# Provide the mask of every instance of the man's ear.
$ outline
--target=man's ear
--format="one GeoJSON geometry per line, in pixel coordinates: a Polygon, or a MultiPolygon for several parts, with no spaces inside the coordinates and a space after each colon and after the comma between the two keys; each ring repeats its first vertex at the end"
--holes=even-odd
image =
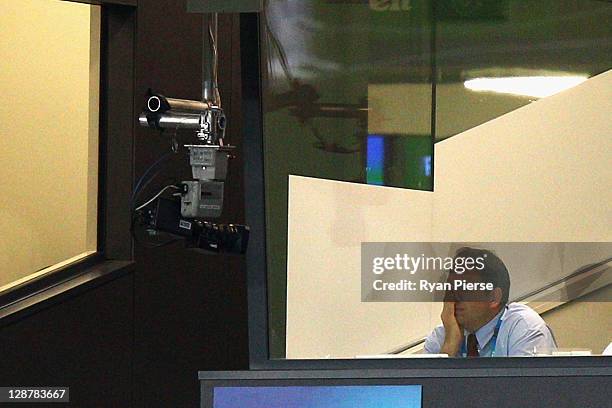
{"type": "Polygon", "coordinates": [[[501,288],[495,288],[491,293],[490,303],[492,308],[497,308],[501,305],[502,301],[503,293],[501,288]]]}

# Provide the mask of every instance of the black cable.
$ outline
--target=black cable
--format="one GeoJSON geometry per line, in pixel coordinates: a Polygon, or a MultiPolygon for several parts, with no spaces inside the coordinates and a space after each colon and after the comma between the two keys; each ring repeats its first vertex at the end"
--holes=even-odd
{"type": "Polygon", "coordinates": [[[134,211],[138,211],[143,209],[147,207],[157,201],[168,189],[173,188],[176,190],[181,190],[181,187],[178,186],[173,184],[171,184],[164,187],[157,193],[152,197],[149,199],[144,203],[135,208],[134,211]]]}
{"type": "Polygon", "coordinates": [[[152,244],[142,240],[138,238],[136,231],[136,220],[141,216],[141,212],[135,212],[132,216],[130,231],[135,243],[145,248],[150,249],[155,249],[170,245],[171,244],[183,240],[183,238],[172,238],[164,242],[157,244],[152,244]]]}
{"type": "Polygon", "coordinates": [[[134,208],[134,203],[136,196],[141,189],[141,185],[144,181],[154,169],[169,159],[175,154],[174,152],[166,153],[166,154],[160,158],[150,166],[145,171],[135,185],[131,198],[131,207],[134,208]]]}
{"type": "Polygon", "coordinates": [[[136,230],[136,223],[139,218],[142,218],[142,211],[134,211],[136,201],[139,196],[161,172],[163,170],[157,168],[175,155],[173,151],[162,156],[146,169],[135,185],[131,198],[130,210],[131,216],[131,222],[130,231],[135,243],[143,247],[151,249],[159,248],[181,240],[183,238],[174,238],[159,244],[151,244],[139,239],[136,230]]]}
{"type": "Polygon", "coordinates": [[[161,169],[159,169],[154,173],[149,177],[149,178],[140,188],[138,192],[136,192],[133,198],[132,205],[131,203],[133,209],[137,206],[135,204],[141,194],[146,191],[148,186],[156,179],[161,172],[161,169]]]}

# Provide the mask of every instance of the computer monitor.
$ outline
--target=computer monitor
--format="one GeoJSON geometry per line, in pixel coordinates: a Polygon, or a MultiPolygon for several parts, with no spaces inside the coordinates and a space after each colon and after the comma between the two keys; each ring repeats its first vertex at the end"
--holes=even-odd
{"type": "Polygon", "coordinates": [[[202,398],[200,408],[422,408],[422,385],[401,383],[396,380],[384,379],[358,378],[356,372],[354,377],[340,376],[330,377],[328,372],[312,372],[311,378],[293,378],[285,372],[267,372],[261,375],[254,373],[200,373],[202,398]]]}

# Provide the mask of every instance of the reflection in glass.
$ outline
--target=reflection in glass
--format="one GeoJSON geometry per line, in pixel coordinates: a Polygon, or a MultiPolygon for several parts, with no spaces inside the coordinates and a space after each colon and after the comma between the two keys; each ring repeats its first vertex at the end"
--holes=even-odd
{"type": "Polygon", "coordinates": [[[465,81],[464,86],[471,91],[480,92],[489,92],[518,95],[539,98],[550,96],[578,85],[587,80],[587,76],[534,76],[532,77],[511,77],[489,78],[478,78],[465,81]]]}
{"type": "MultiPolygon", "coordinates": [[[[612,67],[612,3],[592,0],[462,0],[420,1],[268,0],[262,17],[263,105],[270,344],[271,357],[285,357],[287,270],[287,228],[288,174],[429,191],[433,190],[433,140],[442,141],[540,99],[577,85],[612,67]]],[[[453,193],[436,201],[437,219],[428,211],[419,212],[417,226],[459,221],[454,214],[445,219],[441,216],[469,204],[491,206],[482,196],[462,194],[460,187],[472,181],[463,175],[463,166],[453,179],[455,187],[447,185],[451,176],[437,183],[453,193]]],[[[347,209],[360,203],[335,204],[331,205],[305,221],[292,219],[292,225],[312,224],[333,232],[339,248],[346,249],[344,234],[366,231],[366,219],[351,219],[353,228],[346,228],[347,209]]],[[[438,145],[437,158],[443,157],[440,152],[454,142],[452,150],[483,159],[482,171],[500,172],[486,152],[476,150],[480,142],[473,139],[468,149],[460,137],[438,145]]],[[[561,174],[538,155],[535,161],[545,171],[533,185],[547,184],[549,174],[561,174]]],[[[523,211],[528,204],[507,200],[500,204],[509,214],[523,211]]],[[[511,189],[532,191],[520,179],[511,189]]],[[[439,310],[426,310],[419,315],[439,317],[439,310]]],[[[377,195],[367,195],[361,203],[376,201],[377,195]]],[[[473,233],[475,222],[460,230],[473,233]]],[[[480,216],[470,213],[460,220],[480,216]]],[[[454,166],[445,162],[447,173],[454,166]]]]}
{"type": "Polygon", "coordinates": [[[483,1],[446,0],[436,2],[436,59],[437,71],[436,102],[436,140],[442,140],[488,121],[541,98],[546,97],[578,85],[588,78],[612,68],[612,3],[593,0],[487,0],[483,1]]]}
{"type": "Polygon", "coordinates": [[[262,25],[264,77],[263,93],[268,265],[270,307],[274,311],[271,317],[271,347],[273,355],[284,356],[288,178],[289,174],[361,183],[428,190],[432,190],[431,158],[433,154],[433,142],[431,128],[431,34],[431,4],[421,1],[409,2],[411,7],[389,7],[372,2],[270,0],[265,2],[262,25]]]}

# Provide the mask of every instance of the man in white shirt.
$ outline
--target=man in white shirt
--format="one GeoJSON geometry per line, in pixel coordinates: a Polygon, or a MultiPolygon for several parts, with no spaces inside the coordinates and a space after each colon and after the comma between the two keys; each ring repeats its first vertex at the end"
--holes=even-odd
{"type": "Polygon", "coordinates": [[[456,252],[455,258],[469,258],[485,260],[479,265],[484,265],[482,269],[474,267],[466,270],[462,273],[451,272],[449,278],[450,283],[458,279],[474,283],[490,283],[493,289],[474,292],[457,290],[447,293],[441,317],[443,325],[436,327],[425,341],[425,352],[434,354],[443,353],[455,357],[500,356],[531,356],[537,354],[549,354],[556,349],[556,344],[552,333],[540,316],[528,306],[516,303],[508,303],[510,281],[507,269],[501,260],[492,251],[470,248],[462,248],[456,252]]]}

